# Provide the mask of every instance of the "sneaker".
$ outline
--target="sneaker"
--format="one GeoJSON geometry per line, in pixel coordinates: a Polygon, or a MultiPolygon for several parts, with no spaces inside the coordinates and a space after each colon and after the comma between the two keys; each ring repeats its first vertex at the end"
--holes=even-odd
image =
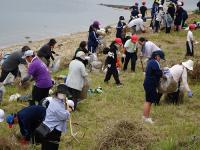
{"type": "Polygon", "coordinates": [[[143,121],[146,123],[154,124],[154,121],[153,123],[152,118],[147,118],[143,116],[143,121]]]}
{"type": "Polygon", "coordinates": [[[122,83],[118,83],[117,86],[117,87],[121,87],[123,84],[122,83]]]}

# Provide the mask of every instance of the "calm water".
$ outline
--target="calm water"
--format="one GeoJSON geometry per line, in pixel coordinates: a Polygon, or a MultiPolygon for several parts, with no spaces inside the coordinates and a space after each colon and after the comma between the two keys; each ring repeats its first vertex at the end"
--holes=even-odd
{"type": "MultiPolygon", "coordinates": [[[[103,26],[110,24],[116,23],[120,15],[124,15],[127,19],[129,16],[129,11],[120,10],[116,9],[109,8],[97,5],[97,4],[101,3],[114,4],[118,4],[131,5],[134,0],[0,0],[1,3],[0,8],[0,47],[4,47],[10,45],[29,41],[24,37],[32,37],[28,40],[34,40],[41,39],[54,36],[65,35],[71,33],[82,31],[86,31],[91,23],[95,20],[99,20],[103,26]]],[[[196,8],[196,4],[198,0],[185,0],[185,8],[190,10],[196,8]]],[[[152,1],[148,0],[148,6],[151,6],[152,1]]]]}

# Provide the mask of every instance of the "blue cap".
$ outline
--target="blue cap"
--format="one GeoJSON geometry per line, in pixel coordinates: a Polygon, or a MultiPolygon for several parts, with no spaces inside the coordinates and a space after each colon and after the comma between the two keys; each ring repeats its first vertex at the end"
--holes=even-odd
{"type": "Polygon", "coordinates": [[[155,51],[154,51],[151,56],[152,60],[153,59],[158,55],[159,55],[161,59],[165,60],[165,55],[163,51],[159,50],[155,51]]]}
{"type": "Polygon", "coordinates": [[[9,114],[6,118],[6,122],[8,123],[10,129],[11,127],[12,129],[12,125],[14,124],[14,115],[13,114],[9,114]]]}

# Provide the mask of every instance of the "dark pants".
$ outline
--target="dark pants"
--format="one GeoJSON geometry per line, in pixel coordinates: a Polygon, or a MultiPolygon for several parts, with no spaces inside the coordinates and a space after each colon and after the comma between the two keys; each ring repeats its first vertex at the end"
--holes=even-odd
{"type": "Polygon", "coordinates": [[[171,27],[166,27],[166,33],[170,33],[171,29],[171,27]]]}
{"type": "Polygon", "coordinates": [[[3,82],[6,78],[9,73],[12,73],[16,78],[17,76],[19,71],[18,68],[15,69],[11,71],[7,71],[2,68],[1,77],[0,78],[0,82],[3,82]]]}
{"type": "Polygon", "coordinates": [[[61,135],[61,131],[59,131],[55,129],[53,131],[49,133],[45,139],[43,140],[41,149],[44,150],[58,150],[59,146],[60,139],[61,135]]]}
{"type": "Polygon", "coordinates": [[[96,53],[96,50],[98,45],[96,46],[94,46],[88,45],[88,51],[92,53],[96,53]]]}
{"type": "Polygon", "coordinates": [[[131,71],[135,72],[135,68],[137,59],[137,55],[134,51],[134,53],[130,53],[126,51],[125,55],[126,54],[124,65],[123,71],[124,69],[124,71],[128,69],[127,68],[130,58],[131,60],[131,71]]]}
{"type": "Polygon", "coordinates": [[[68,90],[72,97],[72,99],[74,103],[74,111],[76,109],[78,101],[79,101],[80,97],[81,91],[68,87],[68,90]]]}
{"type": "Polygon", "coordinates": [[[108,82],[110,79],[112,75],[113,75],[113,76],[115,80],[116,84],[120,84],[120,82],[117,68],[115,67],[110,67],[112,68],[108,68],[104,81],[104,82],[108,82]]]}
{"type": "Polygon", "coordinates": [[[47,97],[48,97],[49,93],[49,91],[51,87],[47,88],[40,88],[36,86],[33,86],[32,93],[32,99],[29,103],[30,107],[31,105],[35,105],[35,101],[37,101],[39,104],[41,101],[41,100],[47,97]]]}
{"type": "Polygon", "coordinates": [[[191,47],[190,49],[189,42],[187,40],[186,45],[187,51],[186,52],[186,56],[194,56],[193,43],[192,41],[191,43],[191,47]]]}
{"type": "Polygon", "coordinates": [[[155,23],[154,32],[158,32],[159,28],[160,28],[160,22],[159,21],[155,21],[155,23]]]}

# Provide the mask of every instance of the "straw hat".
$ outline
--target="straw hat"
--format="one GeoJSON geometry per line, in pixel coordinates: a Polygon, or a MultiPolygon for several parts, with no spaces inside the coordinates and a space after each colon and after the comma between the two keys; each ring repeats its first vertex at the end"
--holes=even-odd
{"type": "Polygon", "coordinates": [[[192,71],[193,69],[193,64],[194,64],[192,60],[188,60],[184,62],[182,62],[182,64],[183,66],[192,71]]]}

